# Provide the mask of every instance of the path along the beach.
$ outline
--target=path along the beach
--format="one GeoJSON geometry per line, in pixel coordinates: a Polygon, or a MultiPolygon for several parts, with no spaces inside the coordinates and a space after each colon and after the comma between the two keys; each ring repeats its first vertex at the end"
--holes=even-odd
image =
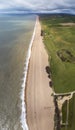
{"type": "Polygon", "coordinates": [[[46,67],[49,66],[48,61],[48,55],[45,49],[42,38],[40,35],[41,31],[41,26],[39,20],[37,20],[36,31],[36,32],[32,48],[32,51],[30,61],[28,75],[27,80],[26,93],[26,97],[27,113],[27,122],[29,129],[30,130],[53,130],[54,126],[54,109],[53,96],[51,96],[52,92],[52,90],[49,85],[50,78],[49,80],[48,75],[46,71],[46,67]]]}

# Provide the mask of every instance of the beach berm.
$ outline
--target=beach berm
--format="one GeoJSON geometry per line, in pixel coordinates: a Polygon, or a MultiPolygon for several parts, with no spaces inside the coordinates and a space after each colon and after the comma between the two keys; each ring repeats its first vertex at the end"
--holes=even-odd
{"type": "Polygon", "coordinates": [[[41,26],[38,18],[37,20],[35,36],[33,43],[31,56],[29,66],[28,74],[27,78],[26,91],[26,96],[25,101],[26,99],[27,113],[27,122],[29,129],[30,130],[53,130],[54,126],[54,109],[53,96],[51,96],[52,92],[52,90],[49,85],[50,80],[47,73],[46,69],[49,65],[48,60],[48,55],[45,49],[42,38],[40,34],[41,34],[41,26]]]}

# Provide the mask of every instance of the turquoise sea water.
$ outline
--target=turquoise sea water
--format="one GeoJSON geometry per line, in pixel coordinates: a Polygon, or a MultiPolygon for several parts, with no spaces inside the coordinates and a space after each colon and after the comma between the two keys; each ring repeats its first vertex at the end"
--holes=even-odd
{"type": "Polygon", "coordinates": [[[17,15],[13,16],[3,15],[5,16],[0,16],[0,130],[22,130],[21,123],[20,124],[21,110],[21,98],[20,100],[21,92],[21,88],[24,76],[23,72],[24,70],[25,65],[25,61],[27,54],[27,53],[31,39],[33,33],[36,17],[37,16],[29,15],[21,16],[17,15]]]}

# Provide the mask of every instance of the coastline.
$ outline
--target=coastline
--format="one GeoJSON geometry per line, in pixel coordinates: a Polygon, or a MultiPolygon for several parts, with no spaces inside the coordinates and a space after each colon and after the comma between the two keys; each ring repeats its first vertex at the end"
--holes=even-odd
{"type": "Polygon", "coordinates": [[[51,95],[53,91],[52,90],[49,85],[49,80],[48,75],[46,71],[46,67],[49,66],[48,59],[48,55],[45,49],[42,38],[40,35],[41,31],[41,26],[38,19],[37,20],[37,24],[36,28],[35,35],[32,45],[33,44],[32,50],[29,62],[29,66],[27,74],[26,86],[25,91],[25,95],[26,111],[27,122],[29,129],[30,130],[35,130],[40,129],[42,130],[49,129],[53,130],[54,126],[54,108],[53,97],[51,95]]]}
{"type": "Polygon", "coordinates": [[[25,62],[24,73],[23,71],[24,75],[22,86],[21,95],[20,93],[20,98],[22,102],[21,107],[22,105],[21,110],[22,108],[21,113],[20,122],[23,129],[24,130],[28,130],[28,128],[26,118],[26,108],[25,95],[25,90],[27,79],[28,71],[29,67],[29,63],[31,55],[31,51],[33,42],[34,41],[35,33],[36,29],[37,19],[36,19],[33,32],[31,40],[29,46],[26,59],[25,62]]]}

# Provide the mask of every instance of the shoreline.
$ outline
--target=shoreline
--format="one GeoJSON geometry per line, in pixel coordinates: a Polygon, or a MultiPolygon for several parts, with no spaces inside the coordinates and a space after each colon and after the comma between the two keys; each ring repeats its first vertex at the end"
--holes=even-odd
{"type": "Polygon", "coordinates": [[[53,97],[51,97],[52,91],[52,89],[50,88],[46,88],[45,87],[46,84],[48,87],[49,87],[49,80],[47,76],[47,72],[46,74],[45,68],[43,68],[44,70],[41,70],[43,66],[45,65],[45,67],[49,65],[48,60],[48,55],[45,49],[42,38],[40,35],[41,31],[39,20],[37,18],[37,24],[36,28],[35,35],[32,45],[32,49],[30,58],[28,67],[26,83],[25,92],[25,96],[26,112],[26,121],[28,125],[28,129],[31,130],[37,130],[37,128],[39,129],[43,129],[43,130],[51,128],[51,130],[53,130],[54,126],[54,108],[53,97]],[[45,57],[45,60],[43,64],[41,65],[41,60],[40,57],[43,58],[43,53],[45,57]],[[39,98],[35,95],[39,94],[40,93],[39,97],[40,95],[42,99],[43,100],[40,100],[41,103],[38,102],[39,98]],[[44,119],[40,119],[40,121],[39,123],[39,118],[40,118],[39,113],[42,114],[41,118],[43,118],[43,115],[46,116],[46,120],[44,116],[44,119]],[[36,89],[35,86],[37,87],[37,85],[38,83],[38,87],[39,85],[41,91],[37,90],[39,89],[37,88],[36,89]],[[37,73],[39,77],[39,79],[38,81],[36,77],[37,73]],[[43,84],[46,91],[43,90],[43,88],[41,87],[43,84]],[[46,93],[47,101],[45,98],[45,92],[48,92],[49,93],[46,93]],[[43,80],[41,76],[40,78],[40,75],[44,77],[44,81],[43,80]],[[39,49],[38,47],[39,46],[35,44],[39,44],[40,43],[39,49]],[[34,88],[33,89],[34,90],[30,90],[32,89],[31,87],[35,87],[34,88]],[[48,111],[47,113],[45,109],[48,109],[48,111]],[[39,104],[40,109],[36,107],[38,107],[38,106],[39,104]],[[35,56],[36,54],[37,52],[37,56],[36,56],[35,56]],[[41,112],[41,108],[43,109],[41,112]],[[38,55],[39,55],[41,56],[38,57],[38,55]],[[36,50],[33,49],[37,48],[36,49],[36,50]],[[34,54],[34,58],[33,55],[33,53],[34,54]],[[34,60],[38,59],[37,60],[37,61],[34,60]],[[40,69],[40,64],[41,66],[41,67],[40,69]],[[44,84],[43,83],[44,82],[45,84],[45,86],[44,84]],[[43,94],[42,91],[44,91],[43,94]],[[37,66],[38,68],[35,67],[37,66]],[[45,99],[45,104],[44,102],[45,99]],[[39,52],[41,51],[41,53],[39,52]],[[38,61],[39,59],[39,63],[38,61]],[[42,71],[42,73],[40,72],[42,71]],[[39,83],[37,82],[41,82],[39,83]],[[51,100],[51,104],[50,102],[51,100]],[[42,105],[43,103],[43,107],[42,105]],[[51,109],[51,113],[50,111],[51,109]],[[45,110],[45,114],[44,112],[45,110]],[[40,51],[39,50],[40,48],[40,51]],[[38,74],[39,73],[41,74],[38,74]],[[49,117],[50,116],[52,117],[49,117]]]}
{"type": "Polygon", "coordinates": [[[25,95],[26,84],[28,75],[29,64],[31,55],[32,45],[34,40],[35,34],[36,29],[37,19],[36,19],[33,32],[31,40],[29,46],[26,59],[25,62],[24,73],[23,71],[24,75],[23,82],[21,87],[22,87],[21,91],[20,98],[22,102],[21,107],[22,105],[21,115],[20,120],[21,126],[23,129],[24,130],[28,130],[27,122],[26,117],[26,108],[25,95]]]}

